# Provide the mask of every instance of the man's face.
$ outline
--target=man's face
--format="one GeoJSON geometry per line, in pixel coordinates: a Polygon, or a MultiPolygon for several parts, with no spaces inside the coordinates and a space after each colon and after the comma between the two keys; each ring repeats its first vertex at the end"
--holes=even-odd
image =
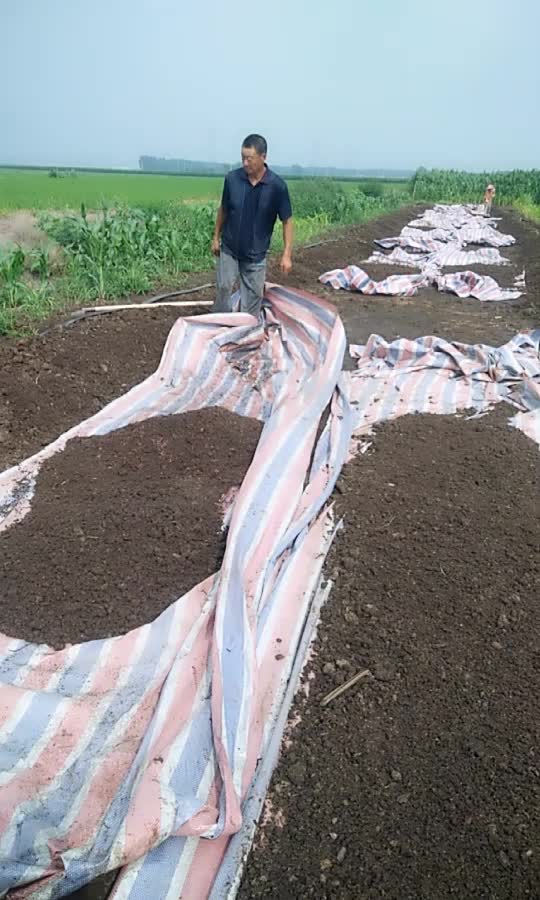
{"type": "Polygon", "coordinates": [[[242,163],[244,170],[248,176],[259,174],[264,167],[266,156],[266,154],[259,154],[253,147],[242,147],[241,150],[242,163]]]}

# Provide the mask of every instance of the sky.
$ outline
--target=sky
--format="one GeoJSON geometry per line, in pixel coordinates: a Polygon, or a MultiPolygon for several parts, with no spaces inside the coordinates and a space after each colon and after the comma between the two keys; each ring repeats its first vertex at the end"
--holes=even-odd
{"type": "Polygon", "coordinates": [[[242,139],[250,131],[267,136],[270,164],[330,165],[342,167],[414,169],[419,166],[484,170],[540,167],[540,3],[536,0],[369,0],[272,0],[268,4],[211,0],[0,0],[0,163],[137,168],[140,154],[229,162],[237,160],[242,139]]]}

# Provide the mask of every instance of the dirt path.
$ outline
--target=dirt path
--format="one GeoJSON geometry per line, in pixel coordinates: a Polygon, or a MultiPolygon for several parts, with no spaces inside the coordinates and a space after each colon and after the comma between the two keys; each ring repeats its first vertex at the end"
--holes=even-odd
{"type": "MultiPolygon", "coordinates": [[[[537,733],[538,664],[533,650],[539,619],[532,600],[538,531],[534,531],[536,449],[498,418],[471,423],[437,417],[425,421],[415,417],[382,428],[373,455],[346,468],[338,501],[349,525],[335,546],[328,568],[339,578],[321,625],[311,701],[300,709],[303,719],[273,781],[274,804],[285,809],[287,828],[268,827],[266,847],[251,856],[242,899],[258,897],[415,900],[540,897],[537,733]],[[369,667],[374,676],[323,713],[317,699],[356,668],[369,667]]],[[[35,339],[0,341],[0,470],[37,450],[154,371],[176,312],[160,309],[146,313],[117,313],[35,339]]],[[[506,286],[526,267],[528,294],[524,302],[485,304],[427,290],[410,300],[338,294],[316,282],[322,271],[364,260],[374,238],[397,234],[416,212],[408,209],[349,231],[330,243],[297,252],[290,284],[336,301],[351,342],[362,342],[374,331],[389,337],[442,334],[448,338],[498,344],[532,323],[531,307],[540,308],[539,236],[512,214],[505,215],[499,227],[516,235],[519,244],[508,251],[513,267],[486,270],[506,286]]],[[[374,278],[396,270],[369,265],[374,278]]],[[[98,900],[98,887],[75,896],[98,900]]],[[[268,279],[283,280],[272,263],[268,279]]]]}
{"type": "Polygon", "coordinates": [[[337,538],[326,567],[336,584],[323,615],[313,663],[309,667],[310,696],[297,701],[291,720],[300,720],[272,781],[269,822],[258,835],[259,848],[251,853],[240,899],[316,897],[320,900],[444,900],[451,897],[511,900],[540,897],[540,719],[539,715],[540,665],[538,654],[540,566],[538,515],[538,449],[526,437],[508,428],[502,411],[474,422],[441,416],[406,417],[379,429],[372,452],[345,467],[336,500],[346,528],[337,538]],[[319,704],[323,695],[366,667],[372,674],[325,709],[319,704]]]}

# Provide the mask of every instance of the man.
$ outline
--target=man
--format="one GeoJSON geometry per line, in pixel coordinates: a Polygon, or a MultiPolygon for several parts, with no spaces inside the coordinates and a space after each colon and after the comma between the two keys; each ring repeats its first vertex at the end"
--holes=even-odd
{"type": "Polygon", "coordinates": [[[484,199],[484,215],[488,217],[491,216],[493,200],[496,194],[495,188],[493,184],[488,184],[485,192],[484,199]]]}
{"type": "Polygon", "coordinates": [[[291,206],[287,184],[266,166],[267,143],[263,136],[251,134],[244,141],[241,148],[242,168],[229,172],[225,179],[221,204],[217,216],[211,250],[217,258],[217,296],[213,307],[215,312],[230,312],[234,284],[239,278],[240,286],[240,311],[261,318],[261,308],[264,291],[266,268],[266,258],[277,216],[282,221],[284,249],[281,261],[281,270],[287,275],[292,269],[293,224],[291,206]]]}

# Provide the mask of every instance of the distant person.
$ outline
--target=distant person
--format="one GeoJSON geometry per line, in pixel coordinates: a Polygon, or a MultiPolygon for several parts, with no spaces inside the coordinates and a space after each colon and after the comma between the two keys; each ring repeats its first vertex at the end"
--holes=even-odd
{"type": "Polygon", "coordinates": [[[240,281],[240,311],[260,318],[266,275],[266,259],[277,216],[282,221],[284,249],[281,259],[281,270],[286,276],[292,269],[293,226],[291,204],[287,184],[266,166],[267,144],[265,138],[257,134],[250,134],[243,142],[241,150],[242,167],[229,172],[225,179],[221,203],[217,216],[212,244],[212,252],[217,258],[217,294],[213,309],[217,312],[230,312],[233,289],[236,281],[240,281]]]}
{"type": "Polygon", "coordinates": [[[484,199],[484,216],[491,216],[493,200],[496,195],[496,191],[493,184],[488,184],[485,192],[484,199]]]}

